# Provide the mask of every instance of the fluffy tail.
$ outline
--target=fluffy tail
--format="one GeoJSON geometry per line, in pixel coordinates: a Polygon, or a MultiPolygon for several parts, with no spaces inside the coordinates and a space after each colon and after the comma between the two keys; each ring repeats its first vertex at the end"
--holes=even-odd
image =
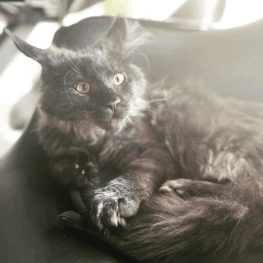
{"type": "Polygon", "coordinates": [[[114,240],[119,248],[125,253],[142,262],[159,262],[166,263],[177,262],[189,262],[193,263],[198,262],[229,262],[238,262],[250,248],[259,248],[263,252],[263,194],[253,182],[250,186],[246,183],[243,188],[238,184],[226,186],[226,191],[220,196],[215,196],[197,197],[185,200],[178,198],[176,194],[169,193],[157,195],[142,205],[139,215],[130,220],[128,228],[124,232],[119,240],[114,240]]]}

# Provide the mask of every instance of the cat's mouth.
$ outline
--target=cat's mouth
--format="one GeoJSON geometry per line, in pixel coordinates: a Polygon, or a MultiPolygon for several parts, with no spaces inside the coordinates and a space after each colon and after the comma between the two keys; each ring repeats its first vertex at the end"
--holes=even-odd
{"type": "Polygon", "coordinates": [[[117,133],[121,131],[127,122],[127,115],[123,113],[117,111],[112,114],[107,116],[102,116],[94,114],[90,114],[90,113],[85,114],[85,119],[90,121],[91,120],[101,128],[109,132],[117,133]]]}
{"type": "Polygon", "coordinates": [[[101,121],[100,124],[101,128],[105,129],[105,130],[110,132],[117,133],[121,131],[125,125],[127,121],[127,118],[122,116],[114,115],[110,118],[111,119],[101,121]]]}

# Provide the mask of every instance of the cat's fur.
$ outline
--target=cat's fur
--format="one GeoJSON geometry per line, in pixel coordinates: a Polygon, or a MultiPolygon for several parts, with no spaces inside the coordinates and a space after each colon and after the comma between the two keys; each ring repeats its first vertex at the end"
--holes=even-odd
{"type": "Polygon", "coordinates": [[[51,161],[51,168],[55,177],[70,188],[82,188],[84,202],[94,223],[101,229],[122,226],[126,228],[116,237],[109,236],[110,240],[126,253],[141,261],[152,262],[210,262],[216,258],[221,262],[228,258],[238,260],[251,248],[263,248],[263,145],[262,136],[263,124],[262,113],[263,107],[219,98],[195,83],[178,86],[165,82],[152,85],[148,84],[141,70],[132,63],[132,55],[136,47],[145,42],[148,36],[139,34],[135,25],[126,34],[126,21],[117,17],[107,36],[96,43],[93,47],[78,51],[74,51],[53,47],[48,50],[41,50],[31,46],[9,33],[17,46],[23,53],[39,62],[42,66],[42,98],[38,107],[38,129],[39,139],[51,161]],[[85,95],[77,93],[73,87],[78,81],[86,81],[93,84],[92,92],[85,95]],[[126,82],[120,87],[116,87],[112,80],[117,72],[125,72],[126,82]],[[115,115],[111,114],[105,105],[114,101],[120,99],[115,115]],[[106,179],[100,176],[104,170],[107,174],[106,179]]]}

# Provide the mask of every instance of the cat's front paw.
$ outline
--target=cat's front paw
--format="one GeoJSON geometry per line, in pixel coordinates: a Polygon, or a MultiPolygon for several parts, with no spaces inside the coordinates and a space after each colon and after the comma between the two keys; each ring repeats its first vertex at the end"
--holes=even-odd
{"type": "Polygon", "coordinates": [[[92,183],[96,182],[98,170],[97,166],[92,162],[91,161],[84,164],[80,164],[76,162],[74,165],[74,178],[71,182],[74,186],[80,188],[85,187],[91,184],[92,183]]]}
{"type": "Polygon", "coordinates": [[[205,181],[196,181],[188,179],[178,179],[176,180],[171,180],[167,181],[159,188],[158,193],[162,194],[169,193],[174,193],[178,196],[183,199],[188,199],[192,197],[201,196],[199,197],[219,195],[222,191],[224,187],[224,185],[209,182],[205,181]]]}
{"type": "MultiPolygon", "coordinates": [[[[136,215],[140,205],[140,201],[136,197],[135,192],[130,188],[125,188],[126,184],[120,181],[120,184],[111,184],[105,187],[97,189],[93,191],[93,195],[90,206],[91,216],[92,221],[101,229],[105,229],[109,227],[116,227],[120,226],[125,227],[126,225],[126,219],[135,215],[136,215]]],[[[116,178],[114,181],[116,182],[116,178]]]]}

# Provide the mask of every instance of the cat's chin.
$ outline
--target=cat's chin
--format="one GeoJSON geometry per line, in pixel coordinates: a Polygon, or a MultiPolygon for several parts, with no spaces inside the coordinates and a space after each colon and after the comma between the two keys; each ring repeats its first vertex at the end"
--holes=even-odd
{"type": "Polygon", "coordinates": [[[107,131],[111,133],[119,133],[125,126],[127,122],[127,118],[115,118],[108,121],[104,121],[99,124],[100,127],[107,131]]]}

